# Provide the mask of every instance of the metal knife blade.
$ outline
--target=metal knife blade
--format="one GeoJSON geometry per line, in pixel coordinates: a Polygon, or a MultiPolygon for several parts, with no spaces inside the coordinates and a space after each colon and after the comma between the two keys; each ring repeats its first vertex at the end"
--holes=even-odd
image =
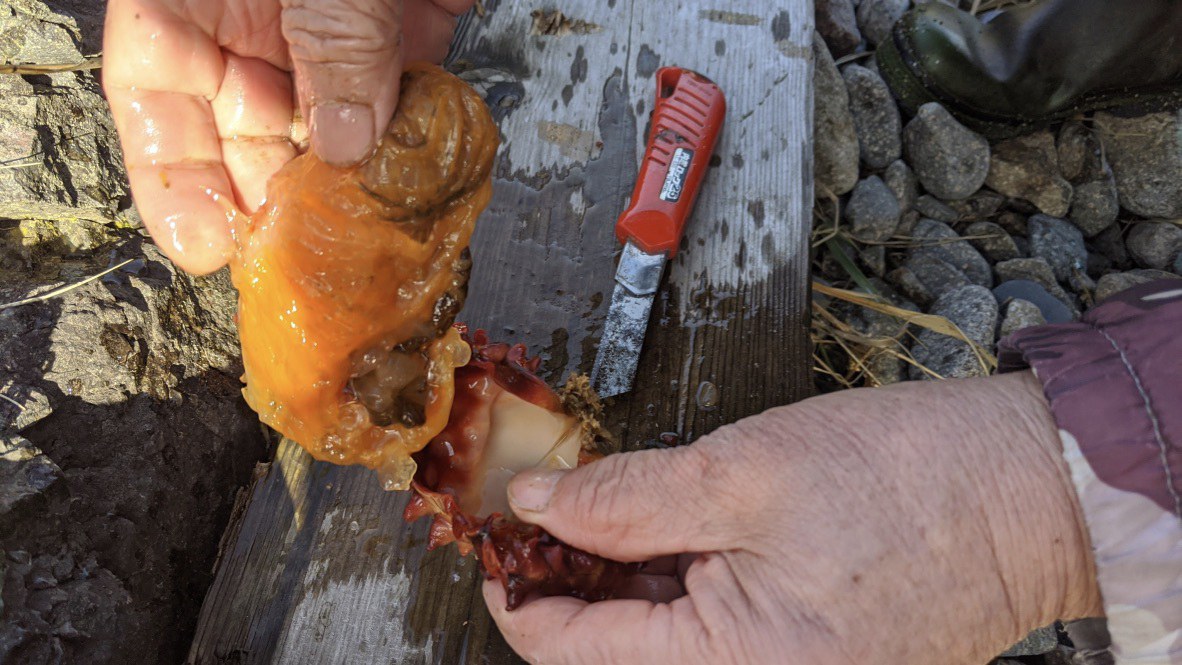
{"type": "Polygon", "coordinates": [[[636,371],[654,298],[667,260],[664,254],[647,254],[631,242],[626,242],[618,266],[609,311],[591,375],[592,386],[600,397],[610,397],[630,391],[636,371]]]}

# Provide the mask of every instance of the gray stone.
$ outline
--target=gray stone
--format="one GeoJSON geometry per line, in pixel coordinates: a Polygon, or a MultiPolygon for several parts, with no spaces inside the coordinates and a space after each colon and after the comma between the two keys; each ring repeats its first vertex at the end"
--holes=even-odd
{"type": "Polygon", "coordinates": [[[924,194],[917,198],[915,204],[915,208],[922,216],[939,221],[951,224],[957,222],[959,218],[959,213],[953,208],[928,194],[924,194]]]}
{"type": "Polygon", "coordinates": [[[1039,284],[1053,296],[1074,312],[1078,312],[1078,308],[1074,300],[1062,287],[1058,282],[1050,265],[1040,257],[1014,259],[997,263],[994,267],[998,282],[1004,282],[1014,280],[1028,280],[1039,284]]]}
{"type": "Polygon", "coordinates": [[[903,213],[900,218],[900,223],[895,234],[904,237],[911,237],[918,222],[922,217],[916,210],[912,209],[903,213]]]}
{"type": "Polygon", "coordinates": [[[964,240],[948,225],[938,221],[924,218],[919,220],[913,233],[917,243],[910,251],[911,256],[928,256],[942,260],[963,273],[971,283],[988,288],[992,286],[992,271],[988,262],[970,243],[964,240]]]}
{"type": "Polygon", "coordinates": [[[871,176],[858,182],[854,188],[845,210],[845,216],[851,227],[851,235],[858,240],[872,242],[885,240],[893,235],[899,223],[900,212],[897,200],[894,195],[878,176],[871,176]]]}
{"type": "Polygon", "coordinates": [[[1097,278],[1113,270],[1113,261],[1106,256],[1097,252],[1089,251],[1087,265],[1087,274],[1092,278],[1097,278]]]}
{"type": "Polygon", "coordinates": [[[870,44],[875,45],[889,38],[893,26],[909,7],[911,0],[861,0],[856,13],[857,22],[862,34],[870,44]]]}
{"type": "Polygon", "coordinates": [[[1053,138],[1049,131],[1042,130],[1029,135],[997,142],[992,147],[988,174],[985,184],[1005,196],[1029,201],[1044,213],[1057,217],[1062,217],[1067,214],[1072,196],[1072,186],[1060,175],[1057,154],[1053,138]]]}
{"type": "Polygon", "coordinates": [[[1061,126],[1056,142],[1056,146],[1059,169],[1062,176],[1072,183],[1076,183],[1093,180],[1100,169],[1100,152],[1099,144],[1091,130],[1078,120],[1069,120],[1061,126]]]}
{"type": "Polygon", "coordinates": [[[1026,328],[1044,324],[1047,322],[1038,306],[1026,300],[1015,298],[1010,300],[1006,306],[999,332],[999,339],[1003,339],[1013,333],[1026,328]]]}
{"type": "Polygon", "coordinates": [[[859,143],[861,161],[870,169],[883,169],[902,155],[901,122],[897,105],[887,85],[879,75],[866,68],[856,64],[850,64],[842,71],[850,101],[850,109],[859,143]]]}
{"type": "Polygon", "coordinates": [[[1042,258],[1053,268],[1056,279],[1061,282],[1068,282],[1074,273],[1086,271],[1087,255],[1082,232],[1068,221],[1044,215],[1034,215],[1028,220],[1031,255],[1042,258]]]}
{"type": "Polygon", "coordinates": [[[1011,235],[1018,236],[1027,236],[1028,232],[1027,217],[1020,213],[1012,211],[1007,211],[1002,213],[996,218],[996,222],[1011,235]]]}
{"type": "Polygon", "coordinates": [[[1012,237],[1000,226],[992,222],[980,221],[971,224],[965,228],[964,234],[972,245],[985,256],[987,260],[994,263],[1019,258],[1020,253],[1012,237]]]}
{"type": "Polygon", "coordinates": [[[942,106],[933,102],[920,107],[916,115],[904,128],[904,147],[907,160],[926,190],[940,199],[950,200],[966,198],[978,190],[984,182],[989,171],[990,155],[989,144],[984,138],[961,125],[942,106]]]}
{"type": "Polygon", "coordinates": [[[958,214],[957,221],[964,222],[979,221],[989,219],[995,216],[1006,202],[1006,198],[998,193],[983,189],[965,199],[945,203],[958,214]]]}
{"type": "Polygon", "coordinates": [[[884,172],[882,177],[885,183],[895,195],[903,212],[910,210],[917,200],[918,182],[916,177],[908,165],[901,159],[891,163],[884,172]]]}
{"type": "Polygon", "coordinates": [[[858,256],[863,265],[867,267],[875,276],[882,277],[886,274],[886,247],[882,245],[868,245],[858,249],[858,256]]]}
{"type": "Polygon", "coordinates": [[[1015,300],[1028,303],[1036,307],[1039,312],[1039,317],[1042,321],[1052,323],[1060,323],[1072,321],[1079,313],[1070,308],[1050,293],[1040,284],[1026,279],[1016,279],[1004,282],[993,290],[994,295],[1002,305],[1015,300]]]}
{"type": "Polygon", "coordinates": [[[1129,230],[1126,242],[1128,252],[1140,267],[1162,270],[1172,268],[1175,260],[1182,251],[1182,227],[1163,221],[1138,222],[1129,230]]]}
{"type": "Polygon", "coordinates": [[[41,77],[33,84],[21,76],[0,75],[0,157],[6,162],[0,171],[0,218],[38,221],[72,229],[74,233],[85,236],[102,230],[88,229],[85,223],[127,222],[130,202],[118,139],[97,83],[89,72],[64,72],[41,77]]]}
{"type": "MultiPolygon", "coordinates": [[[[987,350],[994,344],[999,312],[998,303],[989,289],[975,285],[968,285],[947,291],[935,301],[930,310],[931,314],[944,317],[959,327],[966,337],[987,350]]],[[[915,360],[944,378],[961,378],[986,375],[987,371],[970,345],[961,340],[925,329],[917,335],[916,342],[911,351],[915,360]]],[[[909,370],[912,379],[929,379],[933,377],[914,366],[909,370]]]]}
{"type": "Polygon", "coordinates": [[[1029,257],[1030,255],[1028,238],[1024,236],[1011,236],[1019,253],[1021,258],[1029,257]]]}
{"type": "Polygon", "coordinates": [[[1173,265],[1171,268],[1172,272],[1181,276],[1182,276],[1182,254],[1181,252],[1175,260],[1173,265]]]}
{"type": "Polygon", "coordinates": [[[849,106],[849,98],[844,81],[828,49],[818,33],[814,33],[813,47],[814,63],[814,176],[818,197],[827,194],[839,196],[851,190],[857,182],[859,169],[859,146],[849,106]]]}
{"type": "Polygon", "coordinates": [[[898,286],[906,297],[921,305],[928,305],[948,290],[969,285],[970,281],[957,269],[946,262],[931,256],[920,255],[909,258],[905,264],[887,275],[888,280],[898,286]]]}
{"type": "Polygon", "coordinates": [[[1112,261],[1113,265],[1120,269],[1125,269],[1131,267],[1131,262],[1122,233],[1122,225],[1114,223],[1089,240],[1096,251],[1112,261]]]}
{"type": "Polygon", "coordinates": [[[53,11],[43,2],[36,0],[6,0],[0,7],[0,62],[17,64],[72,65],[82,63],[84,58],[78,47],[81,37],[77,23],[73,18],[53,11]]]}
{"type": "Polygon", "coordinates": [[[0,517],[4,516],[20,503],[41,494],[61,478],[61,469],[38,449],[25,439],[13,434],[0,434],[0,517]]]}
{"type": "Polygon", "coordinates": [[[1095,122],[1105,149],[1105,153],[1114,173],[1122,207],[1138,215],[1153,218],[1182,218],[1182,132],[1177,118],[1181,110],[1127,118],[1103,112],[1096,113],[1095,122]]]}
{"type": "Polygon", "coordinates": [[[1119,214],[1119,201],[1115,181],[1110,170],[1099,179],[1076,185],[1068,218],[1087,237],[1095,236],[1113,223],[1119,214]]]}
{"type": "Polygon", "coordinates": [[[1097,303],[1131,287],[1161,279],[1177,279],[1179,276],[1169,272],[1150,269],[1138,269],[1125,272],[1111,273],[1099,278],[1095,291],[1095,299],[1097,303]]]}
{"type": "Polygon", "coordinates": [[[1003,653],[1002,657],[1034,656],[1044,654],[1055,650],[1058,645],[1057,629],[1054,624],[1033,630],[1022,640],[1003,653]]]}
{"type": "Polygon", "coordinates": [[[834,57],[841,57],[854,52],[861,42],[861,35],[856,20],[853,0],[816,0],[814,5],[816,28],[827,44],[834,57]]]}

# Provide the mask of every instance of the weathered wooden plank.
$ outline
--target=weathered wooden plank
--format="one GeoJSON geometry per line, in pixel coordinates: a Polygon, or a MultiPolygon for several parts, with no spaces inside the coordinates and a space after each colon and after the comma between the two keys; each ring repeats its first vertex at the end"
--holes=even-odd
{"type": "MultiPolygon", "coordinates": [[[[696,69],[716,80],[728,95],[729,118],[684,242],[658,298],[634,392],[610,405],[609,420],[629,449],[670,430],[688,441],[724,423],[807,395],[809,383],[807,329],[808,232],[812,197],[811,72],[812,6],[808,0],[733,0],[725,3],[561,0],[541,7],[485,1],[486,16],[463,21],[451,66],[484,93],[503,130],[493,200],[472,242],[475,265],[468,304],[461,319],[506,340],[524,342],[544,356],[544,373],[555,383],[571,371],[589,371],[610,293],[616,248],[611,226],[631,192],[654,94],[651,75],[659,65],[674,64],[696,69]]],[[[406,496],[382,492],[369,471],[314,463],[295,446],[287,443],[250,492],[241,517],[228,535],[190,654],[190,662],[516,663],[484,609],[473,561],[456,558],[453,548],[424,553],[425,525],[405,526],[399,518],[406,496]]]]}

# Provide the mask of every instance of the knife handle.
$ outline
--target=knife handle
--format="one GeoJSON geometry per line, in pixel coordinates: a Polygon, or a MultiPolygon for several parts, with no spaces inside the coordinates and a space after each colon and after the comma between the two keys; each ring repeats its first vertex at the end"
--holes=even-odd
{"type": "Polygon", "coordinates": [[[631,201],[616,223],[616,233],[621,243],[630,241],[649,254],[675,255],[686,223],[706,172],[725,116],[725,99],[720,88],[704,76],[684,68],[664,67],[656,72],[657,94],[652,117],[650,134],[631,201]]]}

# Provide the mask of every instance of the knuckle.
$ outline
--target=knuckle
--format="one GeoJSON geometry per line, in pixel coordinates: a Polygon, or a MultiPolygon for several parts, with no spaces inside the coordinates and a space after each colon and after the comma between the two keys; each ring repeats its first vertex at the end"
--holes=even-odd
{"type": "Polygon", "coordinates": [[[383,53],[398,45],[401,35],[397,6],[401,4],[387,0],[340,0],[336,2],[317,2],[313,0],[285,0],[280,19],[283,35],[294,59],[311,62],[329,62],[347,64],[368,64],[373,55],[383,53]]]}

